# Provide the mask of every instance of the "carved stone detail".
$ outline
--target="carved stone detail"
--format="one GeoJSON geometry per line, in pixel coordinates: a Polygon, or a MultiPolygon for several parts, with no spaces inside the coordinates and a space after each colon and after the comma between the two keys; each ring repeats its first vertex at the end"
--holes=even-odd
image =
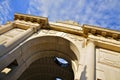
{"type": "Polygon", "coordinates": [[[95,34],[96,32],[95,28],[94,30],[93,28],[91,31],[92,34],[95,34]]]}
{"type": "Polygon", "coordinates": [[[107,32],[101,32],[102,36],[104,36],[104,38],[107,34],[107,32]]]}
{"type": "Polygon", "coordinates": [[[113,34],[112,36],[115,40],[118,36],[118,34],[113,34]]]}

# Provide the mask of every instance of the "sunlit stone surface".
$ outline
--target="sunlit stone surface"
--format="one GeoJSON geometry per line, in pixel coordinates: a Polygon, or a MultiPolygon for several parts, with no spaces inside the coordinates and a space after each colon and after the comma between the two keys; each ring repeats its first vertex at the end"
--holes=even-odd
{"type": "Polygon", "coordinates": [[[76,22],[72,21],[67,21],[49,22],[47,18],[45,17],[34,16],[22,14],[15,14],[14,17],[14,21],[7,23],[1,27],[0,28],[0,72],[1,70],[0,76],[0,80],[120,80],[120,32],[106,29],[95,26],[89,25],[80,25],[76,22]]]}

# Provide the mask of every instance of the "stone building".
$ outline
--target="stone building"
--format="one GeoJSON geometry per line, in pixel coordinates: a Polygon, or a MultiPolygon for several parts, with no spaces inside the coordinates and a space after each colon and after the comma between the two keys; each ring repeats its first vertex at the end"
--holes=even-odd
{"type": "Polygon", "coordinates": [[[17,12],[14,16],[14,21],[10,22],[8,22],[4,25],[1,25],[0,30],[0,80],[120,80],[120,32],[94,26],[88,25],[81,25],[75,22],[71,21],[48,22],[48,19],[44,17],[34,16],[22,14],[17,14],[17,12]]]}

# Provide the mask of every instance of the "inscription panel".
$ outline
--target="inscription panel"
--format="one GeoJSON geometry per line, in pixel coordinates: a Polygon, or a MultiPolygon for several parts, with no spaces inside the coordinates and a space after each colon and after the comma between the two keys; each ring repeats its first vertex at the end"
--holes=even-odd
{"type": "Polygon", "coordinates": [[[101,63],[106,64],[111,66],[118,67],[120,68],[120,53],[106,50],[102,49],[100,49],[99,52],[99,57],[98,62],[101,63]]]}

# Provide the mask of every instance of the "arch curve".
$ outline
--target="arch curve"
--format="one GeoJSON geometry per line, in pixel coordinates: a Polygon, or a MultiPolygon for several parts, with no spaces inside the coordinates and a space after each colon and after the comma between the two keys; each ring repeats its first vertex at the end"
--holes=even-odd
{"type": "Polygon", "coordinates": [[[37,37],[29,40],[25,42],[22,46],[22,56],[24,60],[25,62],[26,60],[26,65],[29,67],[31,64],[40,59],[46,57],[55,57],[55,56],[64,58],[65,59],[70,63],[74,73],[75,75],[76,69],[77,71],[76,67],[80,58],[79,57],[80,54],[79,51],[75,45],[76,44],[74,44],[70,41],[64,38],[56,36],[40,36],[42,37],[37,37]],[[71,63],[74,61],[76,64],[71,63]],[[72,48],[74,49],[71,49],[72,48]]]}

